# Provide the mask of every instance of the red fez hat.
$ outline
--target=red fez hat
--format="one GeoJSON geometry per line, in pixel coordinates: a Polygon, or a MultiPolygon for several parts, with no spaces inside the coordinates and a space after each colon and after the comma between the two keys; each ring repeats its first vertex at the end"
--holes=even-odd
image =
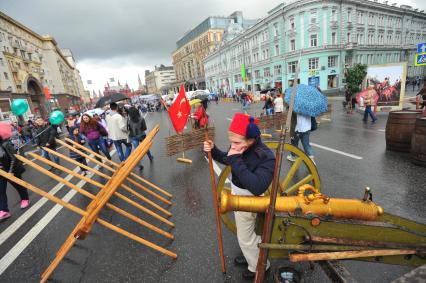
{"type": "Polygon", "coordinates": [[[260,131],[258,127],[257,128],[257,124],[259,124],[259,120],[252,117],[246,114],[239,113],[237,112],[234,116],[230,126],[229,131],[242,136],[249,138],[254,138],[260,135],[260,131]]]}

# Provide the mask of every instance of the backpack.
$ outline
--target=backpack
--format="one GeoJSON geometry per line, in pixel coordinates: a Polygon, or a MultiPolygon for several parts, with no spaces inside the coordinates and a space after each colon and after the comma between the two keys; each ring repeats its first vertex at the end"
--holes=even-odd
{"type": "Polygon", "coordinates": [[[311,117],[311,132],[316,130],[318,127],[318,125],[315,117],[311,117]]]}

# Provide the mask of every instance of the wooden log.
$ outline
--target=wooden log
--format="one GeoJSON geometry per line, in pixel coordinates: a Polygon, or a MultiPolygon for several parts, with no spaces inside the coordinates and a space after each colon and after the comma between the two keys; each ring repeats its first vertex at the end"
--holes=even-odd
{"type": "MultiPolygon", "coordinates": [[[[94,199],[96,196],[83,189],[61,177],[55,174],[40,166],[29,160],[24,161],[30,166],[35,169],[42,173],[63,184],[70,188],[91,199],[94,199]]],[[[145,221],[139,218],[132,214],[127,212],[112,204],[108,203],[105,205],[112,210],[120,214],[125,217],[130,219],[137,223],[166,237],[171,239],[175,239],[173,235],[145,221]]],[[[34,157],[38,157],[36,154],[34,157]]],[[[71,172],[75,173],[74,171],[71,172]]]]}
{"type": "MultiPolygon", "coordinates": [[[[81,166],[86,169],[108,180],[112,178],[111,177],[92,168],[83,164],[81,164],[74,160],[64,155],[50,149],[42,147],[47,151],[76,165],[81,166]]],[[[149,204],[157,209],[161,211],[169,217],[173,216],[171,213],[151,200],[136,192],[126,185],[122,183],[121,187],[133,194],[143,201],[149,204]]],[[[99,188],[103,188],[103,185],[97,182],[96,182],[89,178],[89,183],[94,185],[99,188]]],[[[83,176],[76,173],[66,168],[63,171],[78,177],[83,176]]],[[[62,170],[60,167],[56,167],[58,164],[51,162],[46,163],[62,170]]],[[[38,159],[39,159],[39,156],[33,156],[31,152],[30,155],[38,159]]],[[[47,161],[49,160],[44,159],[47,161]]],[[[128,202],[127,200],[124,201],[128,202]]]]}
{"type": "MultiPolygon", "coordinates": [[[[115,167],[118,168],[120,165],[93,151],[85,147],[80,144],[68,139],[65,140],[75,146],[75,148],[72,146],[62,141],[58,140],[56,141],[62,145],[63,145],[69,149],[87,158],[93,162],[110,171],[114,173],[117,169],[112,168],[97,160],[91,157],[84,152],[78,149],[81,149],[90,153],[104,161],[109,163],[115,167]]],[[[174,196],[166,191],[167,190],[162,189],[148,181],[143,178],[132,172],[129,174],[133,177],[135,177],[139,180],[149,185],[153,188],[171,198],[174,196]]]]}
{"type": "Polygon", "coordinates": [[[120,186],[133,169],[136,165],[137,166],[140,160],[143,156],[149,149],[149,145],[152,141],[153,136],[160,130],[158,124],[149,134],[148,132],[147,138],[143,141],[140,144],[135,150],[128,158],[124,164],[114,173],[114,178],[112,178],[106,183],[104,187],[105,193],[92,201],[89,205],[87,209],[88,213],[84,218],[85,218],[84,224],[80,226],[80,228],[78,232],[79,236],[84,237],[90,232],[94,222],[96,221],[97,216],[108,201],[109,199],[120,186]]]}
{"type": "MultiPolygon", "coordinates": [[[[116,172],[116,170],[106,165],[92,157],[77,149],[72,146],[65,143],[61,141],[57,141],[67,147],[71,150],[79,154],[102,167],[107,169],[114,173],[116,172]]],[[[168,205],[171,205],[172,203],[164,198],[155,193],[143,186],[137,183],[137,182],[130,178],[126,177],[126,180],[133,183],[141,189],[150,194],[156,197],[168,205]]],[[[150,141],[148,145],[152,145],[152,141],[151,143],[150,141]]]]}
{"type": "Polygon", "coordinates": [[[371,250],[355,251],[333,252],[318,253],[296,254],[290,254],[289,258],[291,262],[310,261],[335,260],[360,258],[367,257],[385,256],[398,255],[403,255],[416,254],[417,252],[416,250],[408,249],[407,250],[403,249],[400,250],[396,249],[381,249],[377,250],[371,250]]]}
{"type": "Polygon", "coordinates": [[[426,244],[418,243],[417,244],[397,242],[389,242],[362,240],[350,239],[330,237],[320,236],[311,235],[309,239],[310,241],[315,242],[331,244],[350,245],[357,246],[370,247],[379,248],[383,248],[412,249],[426,249],[426,244]]]}

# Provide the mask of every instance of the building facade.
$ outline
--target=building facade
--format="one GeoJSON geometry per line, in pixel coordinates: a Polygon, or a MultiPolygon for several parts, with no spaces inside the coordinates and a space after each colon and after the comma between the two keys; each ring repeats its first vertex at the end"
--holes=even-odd
{"type": "Polygon", "coordinates": [[[205,58],[204,65],[207,88],[217,92],[234,92],[239,89],[252,90],[257,91],[274,87],[286,88],[292,85],[300,61],[300,72],[298,76],[300,83],[316,85],[326,92],[336,92],[342,89],[345,83],[344,70],[356,63],[369,64],[381,64],[408,61],[408,77],[426,75],[425,67],[414,67],[414,55],[417,51],[417,43],[426,42],[426,13],[405,5],[388,5],[387,1],[380,3],[376,1],[348,0],[338,1],[302,0],[289,4],[281,4],[268,12],[267,16],[252,27],[223,44],[221,48],[205,58]],[[243,69],[246,74],[246,80],[242,78],[243,69]]]}
{"type": "Polygon", "coordinates": [[[173,65],[176,73],[177,83],[184,83],[188,90],[192,90],[196,88],[205,88],[205,77],[203,61],[206,57],[220,46],[223,38],[224,31],[231,25],[237,25],[242,29],[250,27],[258,21],[256,20],[248,20],[243,18],[242,12],[237,11],[226,17],[213,16],[209,17],[197,26],[188,32],[180,39],[176,43],[176,50],[172,53],[173,65]]]}
{"type": "Polygon", "coordinates": [[[175,71],[173,66],[168,66],[160,65],[158,68],[156,65],[153,71],[145,70],[145,81],[147,89],[148,94],[163,94],[164,92],[168,92],[169,88],[176,84],[176,76],[175,71]]]}
{"type": "Polygon", "coordinates": [[[50,36],[41,36],[8,16],[0,12],[0,120],[9,118],[11,114],[10,109],[10,101],[15,98],[22,98],[28,101],[31,109],[25,115],[40,115],[46,117],[52,109],[68,110],[69,107],[78,108],[83,91],[81,79],[70,51],[59,49],[57,42],[50,36]]]}

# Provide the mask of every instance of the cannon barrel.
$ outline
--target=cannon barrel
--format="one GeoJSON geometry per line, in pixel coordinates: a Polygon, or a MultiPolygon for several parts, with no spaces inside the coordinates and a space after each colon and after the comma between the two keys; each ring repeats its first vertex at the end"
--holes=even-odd
{"type": "MultiPolygon", "coordinates": [[[[307,188],[302,186],[297,196],[293,196],[277,197],[275,210],[278,212],[299,212],[303,215],[312,214],[318,216],[330,216],[337,219],[351,219],[366,220],[370,221],[375,220],[377,216],[383,214],[383,208],[375,204],[374,202],[354,199],[349,199],[329,198],[321,193],[316,193],[305,195],[304,193],[307,188]]],[[[228,192],[224,190],[221,194],[220,209],[221,213],[225,213],[229,211],[241,211],[262,213],[266,211],[270,202],[270,196],[242,196],[232,195],[228,192]]]]}

